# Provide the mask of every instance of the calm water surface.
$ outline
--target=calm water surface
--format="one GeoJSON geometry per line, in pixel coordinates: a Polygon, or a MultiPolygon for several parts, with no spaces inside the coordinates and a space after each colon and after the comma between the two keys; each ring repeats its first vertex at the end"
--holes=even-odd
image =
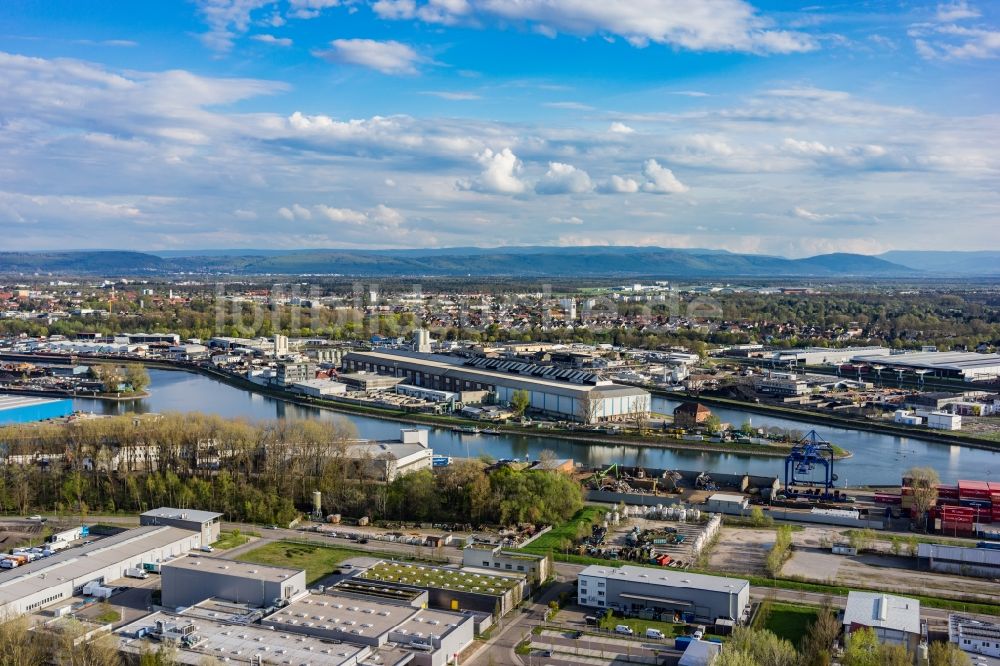
{"type": "MultiPolygon", "coordinates": [[[[750,413],[735,409],[712,407],[722,421],[739,425],[749,418],[754,426],[772,426],[803,431],[815,428],[822,437],[853,452],[853,458],[835,463],[839,484],[897,484],[902,472],[915,465],[935,467],[945,482],[953,482],[961,478],[1000,480],[1000,453],[929,442],[916,439],[839,428],[750,413]]],[[[150,396],[139,401],[117,403],[85,399],[74,399],[75,409],[102,414],[198,411],[222,416],[255,419],[293,418],[344,419],[352,421],[360,437],[394,439],[405,424],[300,406],[227,385],[212,378],[189,372],[150,369],[150,396]]],[[[460,434],[447,429],[431,428],[431,445],[436,453],[454,456],[475,456],[486,454],[495,458],[537,457],[540,452],[547,449],[589,465],[621,464],[651,467],[783,476],[783,461],[779,458],[762,458],[707,452],[691,452],[645,447],[583,444],[541,436],[477,435],[460,434]]],[[[652,407],[655,412],[670,413],[680,402],[654,397],[652,407]]]]}

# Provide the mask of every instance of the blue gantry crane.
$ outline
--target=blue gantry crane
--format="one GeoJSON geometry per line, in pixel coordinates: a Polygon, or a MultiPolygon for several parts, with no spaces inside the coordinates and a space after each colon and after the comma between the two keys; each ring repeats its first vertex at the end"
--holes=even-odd
{"type": "Polygon", "coordinates": [[[822,486],[824,496],[829,496],[837,477],[834,471],[834,450],[832,445],[821,437],[815,430],[811,430],[793,446],[792,450],[785,459],[785,489],[797,485],[809,485],[822,486]],[[812,478],[812,474],[818,465],[824,466],[823,480],[812,478]]]}

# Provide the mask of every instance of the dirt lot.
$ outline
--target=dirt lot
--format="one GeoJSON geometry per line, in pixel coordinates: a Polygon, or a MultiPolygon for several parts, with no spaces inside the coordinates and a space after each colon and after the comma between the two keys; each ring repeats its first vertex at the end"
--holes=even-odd
{"type": "Polygon", "coordinates": [[[709,568],[732,573],[755,574],[765,575],[765,563],[767,554],[774,542],[775,534],[773,530],[765,529],[753,529],[723,526],[719,538],[709,557],[709,568]]]}
{"type": "MultiPolygon", "coordinates": [[[[987,579],[949,575],[916,570],[916,558],[869,554],[854,556],[833,555],[828,548],[819,547],[824,536],[831,540],[844,540],[842,534],[847,531],[842,528],[809,527],[793,534],[794,553],[781,572],[785,576],[858,587],[877,587],[900,593],[953,596],[957,593],[993,603],[1000,597],[1000,583],[987,579]]],[[[886,549],[887,544],[879,544],[886,549]]]]}
{"type": "Polygon", "coordinates": [[[9,551],[13,548],[23,545],[30,541],[37,544],[43,535],[44,524],[22,519],[6,519],[0,521],[0,550],[9,551]]]}

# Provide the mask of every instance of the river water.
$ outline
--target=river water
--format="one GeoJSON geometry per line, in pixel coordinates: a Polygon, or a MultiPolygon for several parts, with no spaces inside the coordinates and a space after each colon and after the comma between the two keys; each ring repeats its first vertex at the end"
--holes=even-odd
{"type": "MultiPolygon", "coordinates": [[[[839,477],[838,484],[896,484],[905,470],[914,466],[935,467],[944,482],[955,482],[960,478],[1000,480],[1000,453],[895,436],[806,423],[734,409],[711,407],[721,420],[738,426],[748,419],[756,427],[773,426],[802,431],[815,428],[820,436],[852,452],[853,458],[836,462],[835,471],[839,477]]],[[[74,399],[76,410],[104,414],[160,412],[199,412],[252,419],[294,418],[345,419],[353,423],[360,437],[380,439],[395,439],[406,424],[301,406],[234,387],[203,375],[182,371],[150,369],[149,397],[131,402],[112,402],[87,399],[74,399]]],[[[590,466],[616,463],[649,467],[783,476],[783,460],[779,458],[630,446],[583,444],[543,436],[475,435],[458,433],[447,429],[432,428],[430,441],[435,453],[454,456],[477,456],[485,454],[495,458],[535,458],[546,449],[590,466]]],[[[671,413],[679,402],[654,396],[652,407],[654,412],[671,413]]]]}

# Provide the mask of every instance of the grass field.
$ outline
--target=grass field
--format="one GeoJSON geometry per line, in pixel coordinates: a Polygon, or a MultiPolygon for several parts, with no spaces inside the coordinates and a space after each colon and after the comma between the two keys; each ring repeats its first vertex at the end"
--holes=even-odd
{"type": "Polygon", "coordinates": [[[340,562],[353,557],[364,556],[373,556],[371,552],[331,546],[283,541],[277,541],[259,547],[242,554],[236,559],[255,563],[304,569],[306,573],[307,583],[311,584],[335,571],[340,562]]]}
{"type": "Polygon", "coordinates": [[[560,552],[564,539],[575,543],[578,528],[582,524],[586,525],[587,532],[589,535],[591,525],[599,522],[608,510],[598,507],[586,506],[579,511],[567,522],[557,526],[534,541],[522,550],[526,552],[542,555],[560,552]]]}
{"type": "Polygon", "coordinates": [[[211,545],[216,549],[221,550],[226,550],[246,544],[251,536],[234,529],[234,531],[224,531],[220,533],[220,538],[211,545]]]}
{"type": "Polygon", "coordinates": [[[810,625],[815,621],[818,615],[818,610],[812,607],[774,602],[772,602],[766,617],[762,623],[762,628],[769,630],[780,638],[788,639],[794,646],[799,647],[801,640],[807,633],[810,625]]]}

